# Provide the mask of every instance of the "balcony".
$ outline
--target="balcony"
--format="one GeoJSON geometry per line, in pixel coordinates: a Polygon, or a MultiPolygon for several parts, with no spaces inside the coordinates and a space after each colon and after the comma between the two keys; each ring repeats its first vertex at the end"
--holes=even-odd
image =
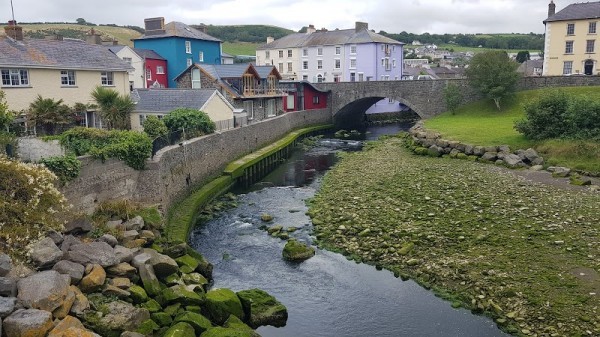
{"type": "Polygon", "coordinates": [[[287,92],[281,89],[273,88],[244,88],[243,92],[243,96],[248,97],[265,97],[282,96],[286,96],[287,92]]]}

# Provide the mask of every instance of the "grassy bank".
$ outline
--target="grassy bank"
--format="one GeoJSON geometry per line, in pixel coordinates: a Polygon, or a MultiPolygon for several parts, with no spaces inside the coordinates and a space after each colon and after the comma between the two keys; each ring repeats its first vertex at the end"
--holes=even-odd
{"type": "Polygon", "coordinates": [[[412,278],[451,301],[453,306],[462,306],[493,317],[504,330],[519,335],[547,335],[574,336],[600,333],[600,319],[598,315],[600,280],[597,271],[600,267],[600,249],[598,242],[600,196],[563,190],[544,185],[529,183],[497,167],[465,161],[414,156],[401,146],[401,139],[390,139],[360,153],[345,154],[343,159],[324,179],[321,190],[311,203],[310,210],[317,237],[322,246],[342,252],[358,260],[378,265],[393,271],[396,275],[412,278]]]}
{"type": "MultiPolygon", "coordinates": [[[[519,92],[514,97],[503,102],[503,111],[498,111],[491,100],[483,100],[460,107],[454,114],[448,112],[434,118],[425,121],[426,128],[440,132],[447,139],[456,140],[477,145],[508,145],[513,149],[533,147],[543,154],[548,164],[553,165],[560,165],[587,171],[600,172],[600,144],[596,142],[589,142],[570,140],[555,140],[536,142],[527,140],[514,129],[514,121],[524,118],[523,104],[528,101],[537,99],[544,90],[554,90],[551,89],[538,90],[519,92]]],[[[583,95],[600,99],[600,87],[571,87],[569,88],[560,88],[560,90],[576,95],[583,95]]]]}

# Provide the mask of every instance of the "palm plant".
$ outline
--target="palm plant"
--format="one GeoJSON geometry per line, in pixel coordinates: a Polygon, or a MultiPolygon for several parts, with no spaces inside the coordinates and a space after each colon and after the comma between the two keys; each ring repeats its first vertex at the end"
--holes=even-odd
{"type": "Polygon", "coordinates": [[[102,87],[96,87],[94,91],[91,94],[100,109],[101,115],[107,125],[108,129],[129,129],[129,116],[135,106],[134,102],[130,98],[129,96],[121,95],[116,91],[102,87]]]}
{"type": "Polygon", "coordinates": [[[36,126],[39,125],[43,128],[46,134],[51,135],[55,134],[57,126],[69,124],[70,122],[70,113],[71,111],[68,106],[64,105],[62,99],[56,100],[49,98],[44,98],[39,94],[36,99],[30,104],[29,115],[29,120],[35,123],[36,126]]]}

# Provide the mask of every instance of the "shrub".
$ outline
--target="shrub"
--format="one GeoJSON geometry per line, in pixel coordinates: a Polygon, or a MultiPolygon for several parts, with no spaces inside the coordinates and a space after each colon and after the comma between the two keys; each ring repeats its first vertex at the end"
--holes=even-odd
{"type": "Polygon", "coordinates": [[[62,184],[74,179],[79,176],[81,169],[81,162],[73,155],[68,155],[66,156],[58,156],[43,158],[40,162],[56,175],[62,184]]]}
{"type": "Polygon", "coordinates": [[[207,134],[213,133],[216,128],[215,124],[206,113],[198,110],[187,108],[179,108],[172,111],[162,119],[171,133],[174,133],[182,131],[184,135],[182,139],[188,139],[201,136],[207,134]]]}
{"type": "Polygon", "coordinates": [[[18,250],[22,249],[29,243],[44,235],[49,229],[62,230],[62,223],[58,218],[66,209],[66,200],[53,184],[57,177],[43,165],[25,163],[8,159],[0,156],[0,241],[5,249],[18,250]]]}
{"type": "Polygon", "coordinates": [[[162,120],[155,116],[148,116],[143,123],[143,127],[144,131],[151,139],[155,139],[161,137],[165,137],[168,133],[168,129],[165,124],[162,120]]]}

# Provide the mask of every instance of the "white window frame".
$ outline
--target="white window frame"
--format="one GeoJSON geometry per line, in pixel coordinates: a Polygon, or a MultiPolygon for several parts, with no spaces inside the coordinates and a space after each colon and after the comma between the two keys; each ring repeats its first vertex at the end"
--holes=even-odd
{"type": "Polygon", "coordinates": [[[159,64],[156,68],[156,74],[165,74],[164,69],[164,67],[160,65],[159,64]]]}
{"type": "Polygon", "coordinates": [[[364,81],[364,73],[360,72],[358,74],[358,81],[360,82],[364,81]]]}
{"type": "Polygon", "coordinates": [[[335,59],[334,60],[334,69],[341,69],[341,59],[337,58],[335,59]]]}
{"type": "Polygon", "coordinates": [[[308,70],[308,66],[309,64],[307,60],[306,60],[301,64],[303,64],[303,68],[301,69],[305,70],[308,70]]]}
{"type": "Polygon", "coordinates": [[[350,82],[356,82],[356,79],[357,77],[355,72],[350,72],[350,82]]]}
{"type": "Polygon", "coordinates": [[[288,73],[292,73],[293,71],[293,63],[291,62],[287,62],[287,71],[288,73]]]}
{"type": "Polygon", "coordinates": [[[114,76],[113,72],[101,72],[101,82],[102,86],[114,86],[114,76]]]}
{"type": "Polygon", "coordinates": [[[335,55],[341,55],[341,46],[335,46],[335,55]]]}
{"type": "Polygon", "coordinates": [[[279,50],[278,53],[279,58],[283,58],[283,54],[284,56],[283,51],[284,50],[279,50]]]}
{"type": "Polygon", "coordinates": [[[148,81],[152,80],[152,73],[151,68],[147,67],[149,68],[146,68],[146,72],[145,77],[146,75],[146,80],[148,81]]]}
{"type": "Polygon", "coordinates": [[[293,56],[293,51],[294,50],[291,49],[287,50],[287,56],[288,58],[292,58],[293,56]]]}
{"type": "Polygon", "coordinates": [[[270,59],[270,51],[268,50],[266,51],[265,52],[265,59],[270,59]]]}
{"type": "Polygon", "coordinates": [[[565,44],[565,54],[573,54],[574,46],[574,41],[566,41],[565,44]]]}
{"type": "Polygon", "coordinates": [[[569,75],[573,73],[573,61],[564,61],[563,66],[563,75],[569,75]]]}
{"type": "Polygon", "coordinates": [[[76,86],[76,80],[75,71],[73,70],[61,70],[61,86],[66,87],[72,87],[76,86]]]}
{"type": "Polygon", "coordinates": [[[303,75],[302,78],[303,80],[307,81],[308,79],[308,75],[303,75]]]}
{"type": "Polygon", "coordinates": [[[199,62],[204,62],[204,55],[203,51],[199,51],[199,62]]]}
{"type": "Polygon", "coordinates": [[[2,68],[0,71],[2,83],[2,87],[29,87],[29,76],[28,69],[16,69],[2,68]]]}
{"type": "Polygon", "coordinates": [[[200,70],[197,68],[193,68],[191,72],[191,81],[192,89],[201,89],[201,79],[200,70]]]}
{"type": "Polygon", "coordinates": [[[303,52],[303,57],[308,57],[308,49],[306,48],[304,48],[302,52],[303,52]]]}
{"type": "Polygon", "coordinates": [[[283,73],[284,68],[284,64],[285,63],[282,62],[278,63],[278,71],[281,73],[283,73]]]}
{"type": "Polygon", "coordinates": [[[188,67],[192,65],[193,63],[193,62],[192,58],[187,58],[186,62],[187,66],[188,67]]]}
{"type": "Polygon", "coordinates": [[[567,23],[567,30],[566,35],[570,36],[571,35],[575,35],[575,23],[567,23]]]}
{"type": "Polygon", "coordinates": [[[318,56],[322,56],[323,54],[323,49],[322,47],[318,47],[317,50],[317,54],[318,56]]]}
{"type": "Polygon", "coordinates": [[[323,69],[323,60],[317,60],[317,69],[319,70],[323,69]]]}
{"type": "Polygon", "coordinates": [[[588,34],[596,34],[597,32],[597,22],[595,21],[591,22],[589,22],[588,30],[588,34]]]}
{"type": "Polygon", "coordinates": [[[349,69],[356,69],[357,63],[357,62],[356,58],[350,58],[350,62],[349,69]]]}
{"type": "Polygon", "coordinates": [[[350,54],[356,54],[357,52],[357,46],[355,45],[351,45],[350,48],[350,54]]]}
{"type": "Polygon", "coordinates": [[[587,40],[586,43],[586,53],[594,53],[595,51],[595,40],[587,40]]]}
{"type": "Polygon", "coordinates": [[[185,53],[187,54],[191,54],[192,52],[191,45],[191,41],[185,41],[185,53]]]}

